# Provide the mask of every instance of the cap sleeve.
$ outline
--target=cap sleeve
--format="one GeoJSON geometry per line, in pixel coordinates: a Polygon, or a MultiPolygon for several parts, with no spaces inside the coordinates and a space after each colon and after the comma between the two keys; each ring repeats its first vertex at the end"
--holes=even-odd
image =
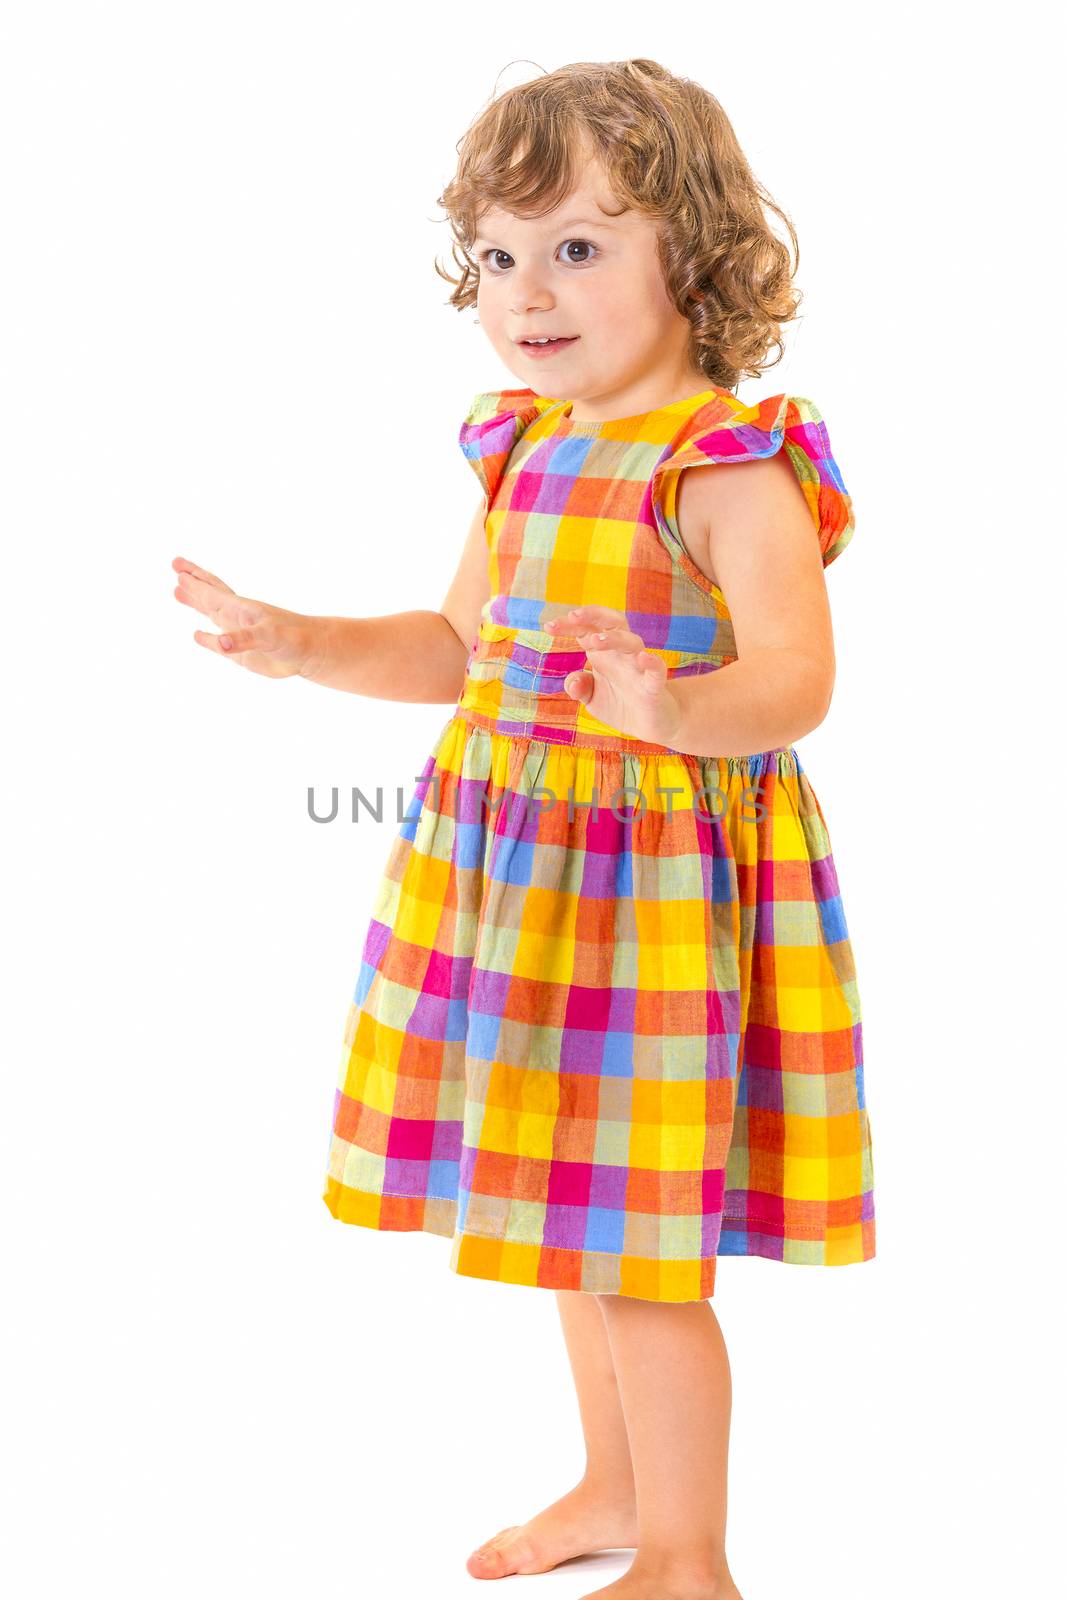
{"type": "Polygon", "coordinates": [[[538,395],[529,388],[482,392],[476,396],[459,430],[459,445],[478,477],[491,505],[511,452],[522,433],[542,412],[557,402],[538,395]]]}
{"type": "Polygon", "coordinates": [[[694,429],[676,449],[656,466],[653,482],[653,499],[661,525],[673,541],[678,536],[663,511],[668,498],[673,503],[676,480],[670,481],[670,474],[692,465],[756,460],[771,457],[784,448],[795,472],[817,531],[824,569],[835,559],[851,540],[855,524],[851,500],[833,456],[827,428],[817,407],[807,398],[778,393],[709,423],[698,414],[693,417],[694,429]]]}

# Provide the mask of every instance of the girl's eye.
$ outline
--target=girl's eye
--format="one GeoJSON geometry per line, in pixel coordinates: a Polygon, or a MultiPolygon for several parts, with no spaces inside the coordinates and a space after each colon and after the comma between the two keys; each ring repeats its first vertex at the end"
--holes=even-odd
{"type": "Polygon", "coordinates": [[[571,265],[584,265],[591,257],[577,260],[569,254],[572,247],[595,252],[597,247],[585,240],[578,239],[565,241],[564,248],[568,253],[566,258],[571,265]]]}
{"type": "MultiPolygon", "coordinates": [[[[566,240],[560,248],[565,254],[564,258],[567,264],[574,266],[585,266],[599,253],[598,248],[589,241],[578,239],[566,240]],[[571,253],[576,248],[591,254],[577,258],[571,253]]],[[[490,247],[480,253],[479,259],[488,267],[493,275],[499,275],[507,270],[492,259],[502,257],[509,263],[513,260],[507,252],[495,247],[490,247]]]]}

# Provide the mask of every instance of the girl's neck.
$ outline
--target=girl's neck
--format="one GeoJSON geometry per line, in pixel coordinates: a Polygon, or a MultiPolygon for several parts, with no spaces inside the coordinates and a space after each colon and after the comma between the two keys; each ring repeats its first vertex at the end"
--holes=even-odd
{"type": "Polygon", "coordinates": [[[565,397],[570,407],[569,416],[574,423],[592,424],[627,420],[704,395],[715,387],[703,373],[690,369],[672,378],[659,372],[613,395],[590,397],[565,397]]]}

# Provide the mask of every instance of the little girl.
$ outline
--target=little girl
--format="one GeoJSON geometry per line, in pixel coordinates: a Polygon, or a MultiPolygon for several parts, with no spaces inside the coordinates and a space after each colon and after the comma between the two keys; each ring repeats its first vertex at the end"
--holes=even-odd
{"type": "Polygon", "coordinates": [[[768,207],[793,228],[755,180],[719,103],[700,87],[644,59],[571,65],[502,94],[471,126],[443,197],[463,267],[450,303],[477,306],[482,329],[519,386],[476,396],[458,441],[484,492],[442,609],[363,619],[305,617],[245,598],[181,557],[176,595],[227,631],[194,638],[252,671],[389,699],[452,703],[389,858],[368,931],[345,1036],[324,1197],[334,1218],[382,1230],[423,1230],[452,1238],[450,1268],[463,1275],[555,1291],[588,1453],[583,1479],[542,1512],[479,1545],[466,1564],[480,1578],[542,1572],[582,1551],[634,1546],[629,1572],[595,1594],[625,1600],[738,1600],[725,1549],[731,1371],[711,1298],[720,1254],[825,1266],[874,1256],[873,1177],[854,963],[824,816],[792,743],[826,717],[836,670],[824,570],[852,538],[853,512],[818,409],[800,396],[737,399],[737,379],[761,372],[798,304],[788,251],[766,221],[768,207]]]}

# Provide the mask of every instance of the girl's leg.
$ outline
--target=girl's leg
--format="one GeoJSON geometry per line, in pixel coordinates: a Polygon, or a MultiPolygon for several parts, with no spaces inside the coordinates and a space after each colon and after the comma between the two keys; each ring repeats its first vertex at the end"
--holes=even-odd
{"type": "Polygon", "coordinates": [[[725,1550],[728,1446],[732,1391],[728,1354],[717,1318],[708,1302],[666,1303],[605,1294],[601,1299],[633,1459],[638,1517],[638,1543],[636,1559],[621,1580],[595,1592],[598,1600],[644,1600],[669,1595],[691,1600],[742,1600],[728,1568],[725,1550]]]}
{"type": "Polygon", "coordinates": [[[599,1296],[588,1292],[556,1291],[556,1298],[577,1395],[586,1452],[586,1468],[579,1484],[529,1521],[505,1530],[473,1552],[466,1565],[472,1575],[489,1578],[542,1572],[576,1555],[600,1549],[636,1547],[637,1540],[635,1493],[628,1438],[599,1296]]]}

